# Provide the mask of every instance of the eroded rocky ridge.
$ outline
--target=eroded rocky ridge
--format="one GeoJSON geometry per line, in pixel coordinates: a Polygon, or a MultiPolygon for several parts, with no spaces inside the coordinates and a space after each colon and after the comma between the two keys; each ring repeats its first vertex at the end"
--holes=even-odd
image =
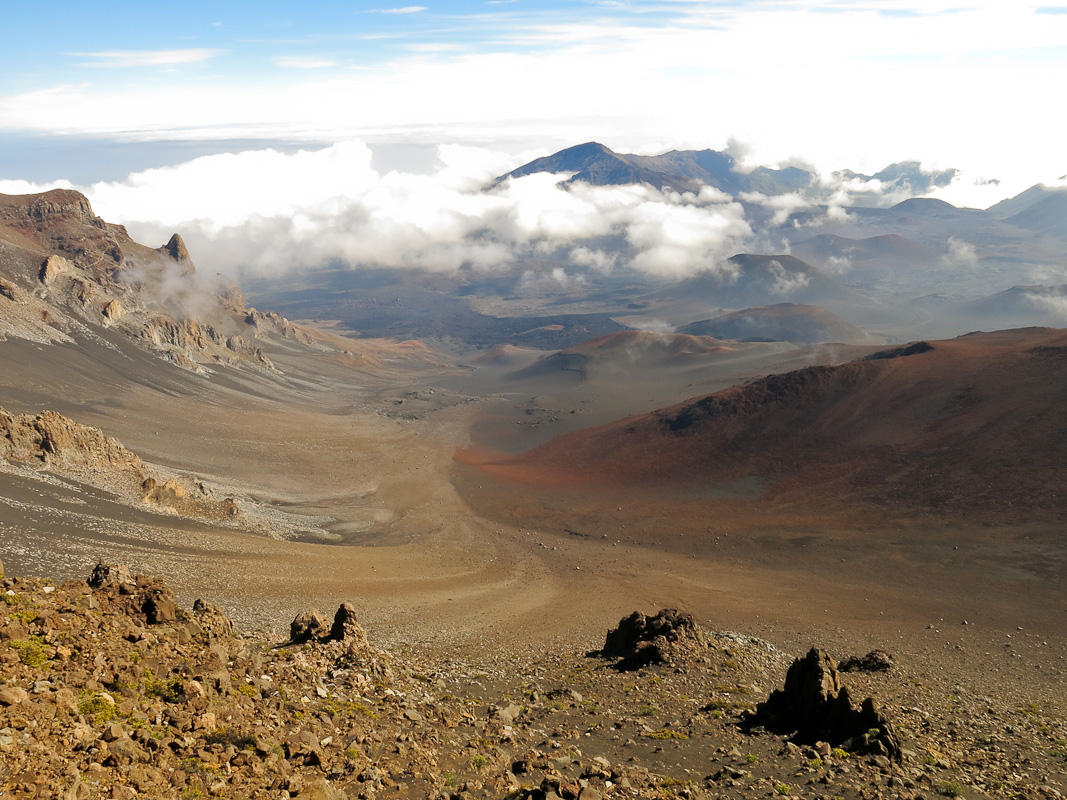
{"type": "Polygon", "coordinates": [[[201,482],[185,476],[162,476],[114,438],[105,435],[100,429],[78,423],[54,411],[17,415],[0,408],[0,463],[44,469],[79,478],[124,497],[166,512],[207,519],[226,520],[237,518],[242,512],[233,497],[219,499],[201,482]]]}
{"type": "Polygon", "coordinates": [[[239,288],[225,279],[198,274],[181,236],[175,233],[165,245],[154,249],[133,241],[123,226],[108,223],[96,216],[85,196],[71,190],[56,190],[34,195],[0,195],[0,337],[16,337],[49,344],[104,337],[104,331],[118,331],[134,343],[185,369],[206,374],[213,365],[246,366],[272,370],[276,367],[263,349],[264,343],[283,343],[285,347],[331,349],[322,339],[277,315],[246,307],[239,288]]]}

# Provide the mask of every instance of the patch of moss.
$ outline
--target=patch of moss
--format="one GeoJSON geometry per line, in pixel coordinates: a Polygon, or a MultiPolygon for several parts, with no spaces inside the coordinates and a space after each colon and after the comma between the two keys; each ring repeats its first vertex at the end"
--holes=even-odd
{"type": "Polygon", "coordinates": [[[50,654],[48,647],[40,637],[32,637],[28,640],[11,641],[8,645],[19,654],[20,661],[25,665],[32,668],[39,668],[47,662],[50,654]]]}
{"type": "Polygon", "coordinates": [[[657,731],[653,731],[646,734],[646,738],[661,740],[688,740],[690,737],[684,732],[668,729],[662,729],[657,731]]]}
{"type": "Polygon", "coordinates": [[[86,694],[78,703],[78,714],[91,718],[96,725],[103,725],[110,721],[116,714],[114,702],[109,702],[103,697],[98,694],[86,694]]]}
{"type": "Polygon", "coordinates": [[[142,680],[144,688],[144,694],[149,697],[159,698],[169,703],[180,703],[185,701],[186,697],[183,686],[179,680],[165,680],[155,679],[150,671],[146,671],[142,680]]]}

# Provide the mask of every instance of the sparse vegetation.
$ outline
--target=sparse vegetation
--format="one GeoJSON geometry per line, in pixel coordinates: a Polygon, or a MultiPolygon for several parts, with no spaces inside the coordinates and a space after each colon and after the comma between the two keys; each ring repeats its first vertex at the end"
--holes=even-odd
{"type": "Polygon", "coordinates": [[[689,735],[681,731],[664,728],[660,730],[650,732],[645,734],[647,738],[661,740],[689,740],[689,735]]]}
{"type": "Polygon", "coordinates": [[[102,725],[107,723],[115,716],[116,710],[114,701],[107,699],[100,694],[86,693],[78,703],[78,712],[83,716],[91,718],[96,725],[102,725]]]}
{"type": "Polygon", "coordinates": [[[946,797],[954,798],[962,796],[963,792],[962,786],[958,783],[948,780],[942,780],[937,785],[937,792],[946,797]]]}
{"type": "Polygon", "coordinates": [[[17,652],[21,663],[29,667],[37,669],[45,665],[49,657],[49,647],[38,636],[30,639],[9,642],[9,646],[17,652]]]}
{"type": "Polygon", "coordinates": [[[145,695],[149,697],[156,697],[168,703],[181,703],[186,699],[184,689],[180,680],[165,680],[155,679],[150,671],[146,671],[142,680],[145,695]]]}

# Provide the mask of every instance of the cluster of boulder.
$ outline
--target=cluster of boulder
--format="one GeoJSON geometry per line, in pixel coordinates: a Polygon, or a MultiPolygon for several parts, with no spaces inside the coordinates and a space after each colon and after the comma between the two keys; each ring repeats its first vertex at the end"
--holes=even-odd
{"type": "MultiPolygon", "coordinates": [[[[53,585],[39,579],[4,578],[0,567],[0,734],[0,795],[18,797],[134,800],[139,797],[295,798],[299,800],[351,800],[396,795],[451,800],[506,797],[546,800],[601,800],[607,798],[715,797],[734,782],[734,770],[708,776],[702,784],[668,783],[637,763],[619,764],[578,750],[580,731],[567,728],[588,718],[589,698],[564,682],[487,704],[452,695],[461,690],[436,677],[394,667],[387,656],[370,644],[351,603],[343,603],[331,617],[313,609],[299,613],[290,625],[288,641],[275,645],[237,633],[223,611],[201,600],[183,610],[163,580],[101,561],[87,580],[53,585]],[[564,751],[559,739],[575,739],[564,751]],[[558,713],[567,725],[549,722],[558,713]]],[[[752,718],[799,743],[817,742],[900,759],[897,734],[869,700],[854,709],[829,656],[814,650],[790,668],[785,687],[758,708],[752,718]]],[[[689,614],[668,609],[651,616],[633,613],[608,634],[599,656],[614,660],[608,669],[588,671],[592,689],[607,703],[613,682],[626,683],[651,671],[695,687],[731,652],[724,635],[703,633],[689,614]]],[[[615,723],[650,741],[684,742],[697,721],[678,727],[645,724],[643,713],[630,710],[615,723]]]]}
{"type": "Polygon", "coordinates": [[[783,689],[772,692],[767,701],[759,705],[754,716],[748,721],[750,725],[761,724],[769,730],[789,735],[794,743],[813,744],[824,742],[849,752],[883,756],[899,762],[901,758],[900,738],[892,724],[878,710],[872,697],[865,698],[857,708],[853,703],[847,688],[842,685],[835,661],[823,651],[813,647],[804,657],[797,658],[789,668],[783,689]]]}
{"type": "Polygon", "coordinates": [[[610,659],[616,659],[615,668],[624,671],[639,669],[646,666],[668,663],[682,651],[703,648],[705,644],[703,636],[691,614],[675,609],[663,609],[651,617],[637,611],[621,620],[618,626],[607,633],[603,648],[593,654],[610,659]]]}

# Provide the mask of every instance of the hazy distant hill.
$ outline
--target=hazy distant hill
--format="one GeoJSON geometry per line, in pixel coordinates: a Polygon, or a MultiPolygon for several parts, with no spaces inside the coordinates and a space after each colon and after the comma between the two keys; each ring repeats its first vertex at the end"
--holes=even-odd
{"type": "Polygon", "coordinates": [[[884,343],[884,339],[861,330],[825,309],[816,306],[793,303],[782,303],[764,307],[755,307],[692,323],[679,329],[679,333],[735,340],[760,340],[783,341],[800,346],[830,342],[863,345],[884,343]]]}
{"type": "Polygon", "coordinates": [[[1005,221],[1016,226],[1039,233],[1048,234],[1059,237],[1067,237],[1067,191],[1053,192],[1031,204],[1015,215],[1008,217],[1005,221]]]}
{"type": "Polygon", "coordinates": [[[794,244],[792,250],[795,255],[811,264],[818,266],[830,263],[832,259],[846,260],[853,267],[861,263],[877,261],[899,264],[926,264],[937,260],[941,255],[898,234],[889,234],[859,239],[827,234],[821,234],[794,244]]]}
{"type": "Polygon", "coordinates": [[[679,307],[708,310],[721,308],[736,309],[770,305],[780,302],[799,302],[822,306],[828,305],[864,307],[872,305],[872,301],[864,295],[849,288],[794,256],[778,255],[737,254],[717,269],[683,280],[653,294],[659,301],[679,307]]]}
{"type": "Polygon", "coordinates": [[[1036,324],[1067,325],[1067,284],[1057,286],[1041,285],[1018,285],[990,296],[962,304],[958,310],[968,318],[973,320],[975,325],[987,328],[1011,326],[1027,326],[1036,324]]]}
{"type": "Polygon", "coordinates": [[[735,160],[728,154],[712,150],[690,151],[673,151],[657,156],[642,156],[616,153],[602,144],[591,142],[563,150],[552,155],[537,159],[502,176],[501,180],[508,177],[519,177],[535,173],[576,173],[567,182],[583,182],[596,185],[622,185],[638,183],[649,184],[656,188],[668,187],[677,191],[694,191],[705,185],[715,187],[731,195],[743,192],[759,192],[770,195],[797,191],[807,186],[814,177],[808,171],[793,167],[777,170],[761,167],[747,173],[737,172],[735,160]]]}
{"type": "MultiPolygon", "coordinates": [[[[1037,184],[1015,196],[1001,201],[987,209],[989,213],[1003,219],[1019,214],[1034,205],[1054,195],[1066,193],[1067,190],[1051,188],[1042,184],[1037,184]]],[[[1063,176],[1062,181],[1067,176],[1063,176]]]]}
{"type": "Polygon", "coordinates": [[[696,364],[711,357],[732,352],[730,344],[709,336],[670,334],[634,330],[604,335],[543,357],[533,364],[510,375],[513,379],[532,379],[556,376],[560,373],[568,373],[576,380],[583,380],[592,372],[622,371],[639,377],[649,370],[696,364]]]}

